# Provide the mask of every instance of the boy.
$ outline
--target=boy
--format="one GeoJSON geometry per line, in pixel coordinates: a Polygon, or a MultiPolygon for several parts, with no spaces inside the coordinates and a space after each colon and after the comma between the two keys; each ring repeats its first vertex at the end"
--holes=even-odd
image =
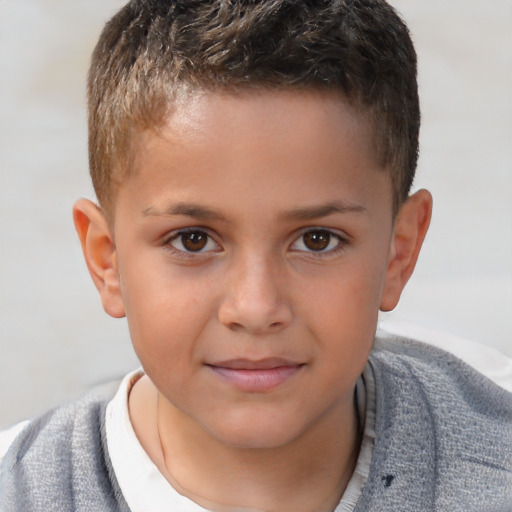
{"type": "Polygon", "coordinates": [[[0,510],[107,510],[111,511],[210,510],[318,511],[475,510],[512,510],[512,396],[445,352],[410,341],[375,339],[378,310],[393,310],[414,267],[430,219],[431,196],[423,190],[408,196],[416,165],[419,123],[415,54],[405,25],[384,1],[131,1],[107,25],[94,52],[89,79],[89,121],[91,174],[101,208],[86,200],[77,201],[73,214],[87,264],[108,315],[127,318],[133,344],[144,370],[127,376],[114,399],[90,397],[33,421],[16,440],[4,462],[0,491],[0,510]]]}

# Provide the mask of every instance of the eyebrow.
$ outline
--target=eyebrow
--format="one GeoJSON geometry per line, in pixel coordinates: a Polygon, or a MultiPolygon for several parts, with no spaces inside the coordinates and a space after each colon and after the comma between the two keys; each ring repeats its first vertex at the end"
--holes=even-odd
{"type": "Polygon", "coordinates": [[[201,220],[215,220],[226,221],[226,217],[219,212],[203,206],[192,203],[178,202],[179,203],[174,203],[162,209],[158,209],[155,205],[149,207],[142,210],[142,215],[151,217],[156,216],[170,216],[181,215],[190,217],[201,220]]]}
{"type": "Polygon", "coordinates": [[[287,220],[312,220],[325,217],[333,214],[342,213],[342,214],[349,213],[362,213],[366,212],[366,208],[360,205],[342,201],[334,201],[323,204],[307,207],[296,208],[282,214],[281,217],[287,220]]]}
{"type": "MultiPolygon", "coordinates": [[[[366,212],[366,208],[360,205],[342,201],[333,201],[324,204],[306,207],[295,208],[289,211],[282,213],[278,218],[286,220],[312,220],[339,213],[343,214],[348,213],[362,213],[366,212]]],[[[227,221],[227,217],[220,212],[194,203],[182,202],[178,202],[161,209],[153,205],[142,210],[142,215],[146,217],[183,215],[200,220],[210,220],[227,221]]]]}

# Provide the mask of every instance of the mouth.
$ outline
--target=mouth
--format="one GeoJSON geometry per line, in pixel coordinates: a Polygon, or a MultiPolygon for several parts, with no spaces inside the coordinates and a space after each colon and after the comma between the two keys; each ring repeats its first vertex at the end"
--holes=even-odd
{"type": "Polygon", "coordinates": [[[217,375],[230,384],[242,391],[255,393],[268,391],[282,385],[291,379],[302,370],[305,364],[278,358],[267,358],[259,360],[235,359],[205,365],[217,375]]]}

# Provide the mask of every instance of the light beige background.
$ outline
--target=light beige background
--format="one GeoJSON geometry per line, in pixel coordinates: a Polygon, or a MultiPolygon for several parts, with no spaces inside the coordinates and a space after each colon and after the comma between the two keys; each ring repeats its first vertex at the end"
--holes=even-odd
{"type": "MultiPolygon", "coordinates": [[[[138,364],[132,353],[125,321],[109,319],[103,312],[83,262],[72,225],[71,210],[75,198],[92,195],[87,172],[85,98],[84,85],[89,56],[103,23],[123,3],[119,0],[0,0],[0,428],[82,394],[88,387],[121,375],[138,364]]],[[[512,356],[512,0],[396,0],[391,2],[400,10],[410,26],[419,54],[423,122],[420,163],[416,186],[430,188],[436,201],[433,222],[418,268],[397,310],[387,317],[396,322],[410,322],[484,342],[512,356]]]]}

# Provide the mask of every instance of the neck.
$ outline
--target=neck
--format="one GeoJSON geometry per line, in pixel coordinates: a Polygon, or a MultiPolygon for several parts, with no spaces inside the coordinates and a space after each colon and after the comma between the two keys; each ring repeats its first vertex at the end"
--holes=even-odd
{"type": "Polygon", "coordinates": [[[158,435],[161,452],[162,473],[179,492],[189,497],[205,508],[226,512],[245,510],[309,512],[314,510],[331,511],[335,509],[346,487],[355,467],[359,445],[358,426],[353,401],[349,400],[330,411],[319,421],[296,439],[282,446],[264,449],[244,448],[227,445],[213,437],[191,418],[178,410],[160,395],[157,400],[158,435]]]}

